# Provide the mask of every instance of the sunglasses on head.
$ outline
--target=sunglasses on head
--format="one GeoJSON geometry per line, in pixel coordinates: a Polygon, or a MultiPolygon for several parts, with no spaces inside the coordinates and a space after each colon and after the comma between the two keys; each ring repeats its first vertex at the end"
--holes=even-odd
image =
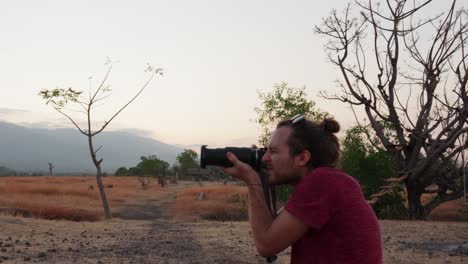
{"type": "Polygon", "coordinates": [[[306,119],[305,118],[302,114],[298,114],[296,115],[290,119],[291,123],[294,124],[301,122],[301,121],[306,119]]]}

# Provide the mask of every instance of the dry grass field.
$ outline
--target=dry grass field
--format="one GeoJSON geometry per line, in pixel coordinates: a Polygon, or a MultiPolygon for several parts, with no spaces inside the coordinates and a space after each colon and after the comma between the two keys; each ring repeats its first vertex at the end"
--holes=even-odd
{"type": "MultiPolygon", "coordinates": [[[[15,212],[15,208],[30,213],[33,217],[47,219],[60,219],[78,221],[92,221],[101,220],[103,216],[98,192],[94,177],[10,177],[0,178],[0,207],[6,212],[15,212]]],[[[104,183],[109,201],[111,207],[117,207],[123,204],[127,199],[131,199],[138,196],[140,191],[136,179],[126,178],[105,178],[104,183]]]]}
{"type": "Polygon", "coordinates": [[[183,220],[196,220],[200,218],[207,220],[230,221],[245,221],[248,219],[247,212],[247,190],[245,187],[235,186],[211,185],[213,186],[199,187],[193,187],[180,191],[177,195],[176,201],[172,210],[175,218],[183,220]],[[203,199],[200,199],[200,193],[203,193],[203,199]]]}
{"type": "MultiPolygon", "coordinates": [[[[128,210],[132,203],[140,203],[145,200],[150,201],[164,197],[162,203],[166,213],[177,219],[190,220],[204,219],[219,220],[247,220],[247,191],[245,187],[207,183],[201,186],[185,182],[175,185],[168,185],[163,188],[154,181],[149,189],[143,190],[135,177],[107,177],[103,179],[108,200],[112,211],[128,210]],[[204,200],[199,200],[199,194],[204,192],[204,200]]],[[[0,178],[0,213],[22,215],[51,220],[91,221],[103,220],[103,214],[100,200],[94,177],[82,177],[49,176],[45,177],[6,177],[0,178]]]]}
{"type": "MultiPolygon", "coordinates": [[[[195,263],[267,263],[256,254],[247,219],[247,191],[245,187],[229,184],[205,182],[200,187],[198,183],[181,181],[177,184],[170,184],[163,188],[155,183],[144,191],[135,177],[105,177],[104,182],[113,217],[112,221],[104,219],[94,177],[56,177],[0,177],[0,263],[195,263]]],[[[438,221],[399,221],[381,220],[384,263],[468,263],[468,222],[438,221]]],[[[432,218],[452,220],[459,216],[462,200],[457,200],[436,209],[432,218]]],[[[280,253],[278,263],[289,263],[290,250],[280,253]]]]}

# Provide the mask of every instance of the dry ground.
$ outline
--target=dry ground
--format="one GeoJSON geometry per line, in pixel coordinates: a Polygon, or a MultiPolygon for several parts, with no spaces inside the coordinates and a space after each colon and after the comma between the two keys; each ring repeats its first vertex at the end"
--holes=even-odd
{"type": "MultiPolygon", "coordinates": [[[[184,200],[183,205],[176,203],[182,191],[190,187],[194,187],[192,183],[183,182],[177,185],[171,185],[165,189],[155,186],[143,192],[138,192],[123,199],[114,196],[113,219],[109,221],[80,222],[66,221],[56,221],[8,216],[0,216],[0,263],[7,263],[267,263],[256,254],[248,223],[244,221],[236,222],[227,221],[223,222],[202,220],[187,213],[181,212],[178,208],[198,208],[205,201],[197,201],[196,196],[191,206],[184,200]]],[[[468,263],[468,222],[429,221],[423,222],[381,220],[384,263],[468,263]]],[[[289,263],[289,249],[279,255],[278,263],[289,263]]]]}

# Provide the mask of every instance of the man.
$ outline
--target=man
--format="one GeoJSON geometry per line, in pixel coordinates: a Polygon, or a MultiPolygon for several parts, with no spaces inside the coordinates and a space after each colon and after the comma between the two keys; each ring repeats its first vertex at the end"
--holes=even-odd
{"type": "Polygon", "coordinates": [[[233,163],[233,167],[225,168],[225,172],[244,181],[249,188],[249,219],[256,247],[260,255],[266,257],[275,255],[292,245],[291,263],[341,263],[377,264],[382,263],[382,253],[379,223],[373,211],[366,201],[359,184],[351,177],[335,168],[339,157],[339,141],[335,135],[339,130],[339,125],[334,119],[325,119],[320,125],[299,115],[291,119],[280,122],[273,134],[267,150],[262,160],[266,166],[271,184],[290,184],[295,186],[295,190],[282,211],[274,219],[269,211],[265,201],[259,175],[248,165],[240,161],[231,153],[227,153],[227,158],[233,163]]]}

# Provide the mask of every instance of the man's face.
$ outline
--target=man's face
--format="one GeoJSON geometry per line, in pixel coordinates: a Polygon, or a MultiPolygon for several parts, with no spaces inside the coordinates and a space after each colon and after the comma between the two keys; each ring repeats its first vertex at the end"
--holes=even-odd
{"type": "Polygon", "coordinates": [[[290,127],[280,127],[273,132],[268,148],[262,159],[265,164],[270,177],[269,178],[271,184],[296,184],[301,178],[297,161],[297,157],[291,155],[289,147],[287,143],[289,137],[292,131],[290,127]]]}

